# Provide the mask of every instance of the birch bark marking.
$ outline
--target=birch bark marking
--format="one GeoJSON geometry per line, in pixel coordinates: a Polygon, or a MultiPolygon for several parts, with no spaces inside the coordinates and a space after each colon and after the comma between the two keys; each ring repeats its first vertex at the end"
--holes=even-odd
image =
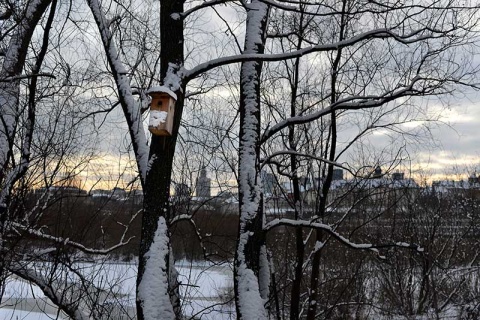
{"type": "Polygon", "coordinates": [[[160,77],[164,85],[174,92],[177,96],[172,134],[171,136],[152,136],[144,190],[144,212],[143,212],[137,284],[137,316],[138,320],[149,319],[180,319],[181,315],[177,276],[170,248],[170,232],[169,227],[172,216],[169,203],[171,176],[176,143],[184,101],[185,84],[179,72],[183,68],[184,58],[184,49],[183,20],[171,18],[183,12],[184,0],[162,0],[160,13],[161,57],[160,63],[161,71],[160,77]]]}
{"type": "MultiPolygon", "coordinates": [[[[269,266],[265,262],[265,243],[263,231],[262,193],[259,173],[260,141],[260,78],[262,66],[262,61],[249,61],[242,63],[240,78],[240,131],[239,154],[239,190],[240,210],[239,233],[235,261],[235,286],[237,319],[267,319],[267,314],[264,303],[267,283],[260,276],[268,273],[261,269],[269,266]]],[[[264,53],[265,36],[269,7],[261,1],[253,0],[246,5],[247,13],[245,45],[244,53],[264,53]]]]}

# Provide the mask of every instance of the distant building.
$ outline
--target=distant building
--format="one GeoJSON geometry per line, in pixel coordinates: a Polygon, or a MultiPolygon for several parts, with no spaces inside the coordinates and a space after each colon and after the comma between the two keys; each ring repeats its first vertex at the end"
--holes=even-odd
{"type": "Polygon", "coordinates": [[[274,193],[275,187],[277,183],[276,179],[274,174],[261,170],[261,175],[263,186],[263,188],[264,194],[268,195],[272,195],[274,193]]]}
{"type": "Polygon", "coordinates": [[[34,191],[34,195],[40,196],[48,193],[50,196],[57,197],[82,196],[86,196],[87,192],[77,187],[67,186],[50,186],[48,187],[42,187],[34,191]]]}
{"type": "Polygon", "coordinates": [[[205,168],[203,168],[200,173],[199,177],[197,178],[196,185],[196,196],[202,198],[207,198],[211,197],[211,188],[210,183],[211,185],[211,179],[207,177],[207,173],[205,168]]]}
{"type": "Polygon", "coordinates": [[[114,187],[112,190],[112,198],[114,198],[118,200],[123,200],[127,198],[127,194],[125,190],[121,188],[117,187],[114,187]]]}
{"type": "Polygon", "coordinates": [[[111,197],[111,192],[110,190],[96,189],[90,192],[91,197],[94,198],[107,198],[111,197]]]}
{"type": "Polygon", "coordinates": [[[397,181],[404,180],[404,173],[402,172],[396,172],[392,174],[392,180],[397,181]]]}
{"type": "Polygon", "coordinates": [[[468,181],[470,185],[476,185],[480,184],[480,176],[477,175],[475,171],[474,173],[473,173],[469,176],[468,181]]]}
{"type": "Polygon", "coordinates": [[[457,181],[453,180],[448,180],[432,181],[432,189],[434,193],[441,194],[448,194],[459,195],[471,198],[480,199],[480,179],[475,173],[469,176],[468,180],[461,180],[457,181]]]}
{"type": "Polygon", "coordinates": [[[377,166],[375,169],[372,177],[375,178],[381,178],[382,176],[382,170],[380,166],[377,166]]]}
{"type": "Polygon", "coordinates": [[[127,193],[124,189],[116,187],[114,189],[110,190],[97,189],[90,192],[91,197],[95,199],[99,199],[104,198],[115,200],[125,200],[127,197],[127,193]]]}
{"type": "Polygon", "coordinates": [[[144,197],[143,190],[139,189],[132,189],[134,190],[130,190],[127,196],[129,201],[136,205],[140,205],[143,204],[144,197]]]}
{"type": "Polygon", "coordinates": [[[177,183],[175,186],[175,195],[174,199],[176,203],[184,203],[189,201],[190,199],[191,194],[191,190],[189,186],[185,184],[181,183],[177,183]]]}

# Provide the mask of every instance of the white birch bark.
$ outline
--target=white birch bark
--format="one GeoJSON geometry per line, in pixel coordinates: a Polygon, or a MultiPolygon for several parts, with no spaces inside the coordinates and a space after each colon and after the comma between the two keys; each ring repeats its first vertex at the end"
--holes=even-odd
{"type": "MultiPolygon", "coordinates": [[[[257,61],[250,61],[242,63],[241,78],[241,96],[243,107],[240,126],[239,169],[240,215],[239,241],[237,245],[235,279],[237,286],[237,305],[238,319],[267,319],[264,296],[266,292],[264,279],[258,278],[265,275],[265,263],[266,259],[262,259],[260,252],[265,253],[264,248],[258,250],[259,256],[259,270],[253,270],[252,265],[247,260],[246,255],[250,245],[256,246],[248,242],[257,240],[253,238],[252,226],[259,220],[258,215],[262,213],[261,207],[261,199],[262,193],[259,172],[259,150],[258,145],[260,137],[260,108],[259,89],[261,62],[257,61]]],[[[246,5],[247,13],[245,48],[244,54],[263,52],[265,27],[268,14],[268,6],[260,1],[253,0],[246,5]]]]}

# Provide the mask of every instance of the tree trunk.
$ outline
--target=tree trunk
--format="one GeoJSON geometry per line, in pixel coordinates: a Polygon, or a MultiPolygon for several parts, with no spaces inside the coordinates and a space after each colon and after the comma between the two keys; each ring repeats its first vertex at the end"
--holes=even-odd
{"type": "MultiPolygon", "coordinates": [[[[0,252],[4,251],[4,237],[7,230],[7,224],[9,212],[10,193],[14,183],[18,177],[11,166],[11,159],[17,132],[16,127],[22,111],[19,105],[20,84],[20,80],[15,78],[22,74],[24,67],[29,45],[34,31],[44,13],[52,0],[36,0],[28,3],[23,13],[18,15],[23,15],[22,20],[15,29],[8,45],[0,72],[0,252]]],[[[4,273],[7,261],[4,256],[0,263],[0,287],[3,287],[4,273]]],[[[29,129],[33,130],[33,123],[29,129]]],[[[29,154],[29,145],[27,146],[29,154]]]]}
{"type": "MultiPolygon", "coordinates": [[[[295,245],[296,251],[292,283],[290,303],[290,320],[296,320],[300,318],[301,292],[301,286],[303,275],[304,254],[305,248],[303,237],[303,230],[300,226],[295,228],[295,245]]],[[[293,196],[293,202],[295,213],[295,220],[303,219],[302,214],[302,203],[299,178],[297,172],[298,166],[297,159],[297,155],[291,153],[290,158],[290,164],[292,176],[293,196]]],[[[291,80],[290,78],[291,89],[290,112],[290,117],[295,117],[297,114],[297,96],[299,81],[299,76],[300,58],[296,58],[294,64],[294,71],[291,80]]],[[[297,151],[297,145],[295,137],[295,125],[289,126],[289,149],[293,151],[297,151]]],[[[301,13],[298,25],[298,30],[299,38],[295,48],[300,51],[302,44],[303,28],[303,13],[301,13]]]]}
{"type": "Polygon", "coordinates": [[[152,136],[149,158],[144,191],[144,204],[137,284],[137,316],[138,320],[149,319],[181,319],[177,279],[170,248],[170,241],[169,222],[171,218],[170,197],[170,188],[172,169],[175,147],[183,109],[184,97],[184,83],[176,82],[175,71],[183,65],[184,58],[183,45],[184,41],[183,30],[183,19],[173,19],[174,13],[183,13],[183,1],[166,0],[161,2],[160,19],[161,45],[161,77],[164,86],[168,86],[177,96],[173,131],[171,136],[152,136]]]}
{"type": "MultiPolygon", "coordinates": [[[[269,273],[264,271],[268,266],[266,255],[265,240],[263,231],[262,192],[259,171],[260,145],[260,78],[262,66],[261,61],[250,61],[242,63],[240,79],[240,131],[239,154],[239,190],[240,212],[239,232],[235,260],[235,286],[237,319],[267,319],[264,299],[268,285],[266,277],[269,273]]],[[[260,1],[254,0],[246,5],[247,13],[247,21],[244,53],[264,53],[265,34],[268,14],[268,6],[260,1]]]]}
{"type": "Polygon", "coordinates": [[[20,81],[17,77],[22,74],[29,45],[34,31],[42,16],[50,4],[51,0],[38,0],[29,2],[23,13],[23,18],[15,29],[8,45],[0,72],[0,178],[0,214],[3,220],[4,213],[7,211],[7,205],[10,187],[8,187],[9,181],[9,160],[13,153],[14,141],[16,137],[16,127],[20,116],[19,99],[20,81]]]}
{"type": "MultiPolygon", "coordinates": [[[[330,119],[330,151],[327,144],[326,151],[328,150],[328,158],[331,163],[327,164],[327,173],[322,188],[319,209],[319,213],[323,216],[325,213],[328,199],[328,195],[333,178],[333,171],[334,167],[332,163],[336,160],[337,127],[336,124],[336,112],[332,111],[330,119]]],[[[318,304],[317,298],[319,294],[319,290],[318,285],[319,281],[321,256],[321,245],[324,241],[322,231],[320,230],[315,230],[316,242],[315,246],[320,245],[318,251],[317,248],[312,261],[312,270],[310,284],[310,288],[311,292],[308,301],[307,320],[315,320],[318,304]]],[[[335,58],[332,64],[332,73],[330,81],[331,92],[330,101],[332,105],[337,101],[337,79],[342,53],[341,47],[336,53],[335,58]]],[[[344,0],[342,4],[342,12],[339,36],[339,40],[343,40],[346,24],[345,17],[346,1],[344,0]]]]}

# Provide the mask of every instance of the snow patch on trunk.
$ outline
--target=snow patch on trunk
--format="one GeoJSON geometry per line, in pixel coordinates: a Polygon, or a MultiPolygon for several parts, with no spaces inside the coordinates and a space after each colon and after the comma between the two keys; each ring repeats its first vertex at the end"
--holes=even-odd
{"type": "Polygon", "coordinates": [[[245,232],[240,235],[238,251],[238,260],[239,264],[236,271],[236,274],[238,286],[238,305],[242,320],[243,319],[254,320],[267,319],[266,311],[264,305],[264,301],[260,294],[260,290],[257,276],[254,273],[245,263],[245,256],[244,254],[249,237],[249,232],[245,232]]]}
{"type": "Polygon", "coordinates": [[[172,307],[168,290],[168,281],[166,260],[168,253],[168,241],[166,221],[164,217],[159,217],[158,226],[154,236],[154,240],[145,256],[146,261],[145,270],[138,288],[138,297],[143,306],[144,316],[145,320],[163,319],[167,320],[176,318],[172,307]]]}

